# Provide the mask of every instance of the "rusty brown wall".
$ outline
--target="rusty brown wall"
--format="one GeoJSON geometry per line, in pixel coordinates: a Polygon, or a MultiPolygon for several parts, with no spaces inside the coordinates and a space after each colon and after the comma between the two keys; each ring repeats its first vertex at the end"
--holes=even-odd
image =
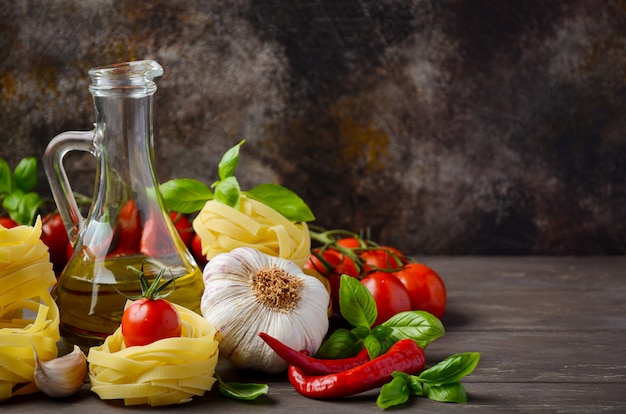
{"type": "MultiPolygon", "coordinates": [[[[286,1],[250,1],[12,0],[0,2],[0,155],[14,165],[22,156],[41,156],[49,140],[61,131],[90,129],[94,118],[86,71],[94,66],[145,58],[156,59],[165,69],[155,100],[155,145],[158,178],[192,177],[210,183],[217,178],[217,160],[226,149],[245,138],[238,175],[244,189],[262,182],[279,182],[300,194],[311,206],[321,226],[356,230],[370,228],[375,238],[419,254],[625,254],[626,245],[626,1],[544,0],[286,1]]],[[[80,190],[90,191],[90,160],[77,156],[69,167],[80,190]]],[[[42,171],[40,191],[48,190],[42,171]]]]}

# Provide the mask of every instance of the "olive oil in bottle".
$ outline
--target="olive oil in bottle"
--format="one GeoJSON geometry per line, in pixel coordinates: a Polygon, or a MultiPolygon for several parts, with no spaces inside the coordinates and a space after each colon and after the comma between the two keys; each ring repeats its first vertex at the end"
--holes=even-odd
{"type": "MultiPolygon", "coordinates": [[[[127,297],[141,294],[138,273],[128,269],[128,265],[140,269],[137,263],[143,263],[143,269],[149,282],[153,281],[163,267],[160,263],[151,262],[149,258],[143,258],[136,256],[113,258],[100,262],[73,260],[64,272],[64,277],[60,279],[52,294],[60,309],[60,331],[64,341],[70,344],[76,344],[84,349],[101,344],[105,338],[119,328],[127,297]]],[[[176,278],[174,283],[169,286],[174,290],[166,299],[199,313],[200,299],[204,288],[199,270],[196,266],[190,269],[166,267],[163,276],[163,282],[172,277],[176,278]]]]}

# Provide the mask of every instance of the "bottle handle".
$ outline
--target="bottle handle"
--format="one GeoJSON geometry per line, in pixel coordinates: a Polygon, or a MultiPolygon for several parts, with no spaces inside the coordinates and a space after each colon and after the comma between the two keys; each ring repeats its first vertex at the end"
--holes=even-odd
{"type": "Polygon", "coordinates": [[[90,153],[95,156],[96,152],[95,137],[96,129],[89,131],[70,131],[62,133],[54,137],[50,142],[47,147],[43,157],[44,168],[49,182],[52,194],[70,240],[73,245],[79,233],[85,225],[86,220],[82,215],[75,198],[63,164],[63,159],[66,154],[72,151],[85,151],[90,153]]]}

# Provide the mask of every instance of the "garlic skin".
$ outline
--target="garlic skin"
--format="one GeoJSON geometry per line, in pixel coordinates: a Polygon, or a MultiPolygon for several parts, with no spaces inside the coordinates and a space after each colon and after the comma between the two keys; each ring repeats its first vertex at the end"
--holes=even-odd
{"type": "Polygon", "coordinates": [[[258,337],[258,332],[265,332],[297,350],[306,350],[312,355],[317,352],[328,330],[327,310],[330,298],[326,287],[316,278],[303,273],[301,268],[292,261],[268,255],[250,247],[239,247],[230,252],[217,255],[206,265],[203,273],[205,288],[201,301],[201,310],[204,318],[216,327],[220,354],[239,368],[254,369],[269,373],[277,373],[286,370],[289,365],[258,337]]]}
{"type": "Polygon", "coordinates": [[[51,397],[58,398],[66,397],[74,394],[81,388],[85,381],[87,373],[87,363],[85,354],[78,346],[74,345],[73,351],[66,355],[47,361],[40,361],[35,350],[35,367],[33,377],[35,385],[45,394],[51,397]]]}

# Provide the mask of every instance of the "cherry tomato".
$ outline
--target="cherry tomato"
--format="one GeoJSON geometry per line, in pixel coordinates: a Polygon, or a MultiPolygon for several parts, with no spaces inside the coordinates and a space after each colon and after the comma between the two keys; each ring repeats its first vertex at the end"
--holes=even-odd
{"type": "Polygon", "coordinates": [[[42,221],[42,230],[41,239],[48,247],[50,256],[50,260],[56,269],[63,268],[67,263],[67,246],[69,243],[69,238],[61,217],[59,213],[53,213],[45,216],[42,221]]]}
{"type": "Polygon", "coordinates": [[[142,233],[140,214],[133,200],[129,200],[122,206],[117,219],[117,244],[115,248],[110,254],[114,256],[123,255],[130,255],[135,254],[139,251],[140,241],[142,233]]]}
{"type": "Polygon", "coordinates": [[[322,250],[318,248],[314,248],[304,267],[316,271],[322,275],[327,276],[333,273],[335,269],[342,261],[342,255],[337,250],[329,249],[322,250]]]}
{"type": "Polygon", "coordinates": [[[69,241],[66,248],[66,260],[69,262],[73,254],[73,247],[71,243],[69,241]]]}
{"type": "Polygon", "coordinates": [[[339,297],[340,275],[345,274],[356,278],[359,274],[357,267],[352,258],[346,256],[342,253],[332,248],[322,250],[318,248],[312,250],[312,253],[303,267],[309,269],[317,271],[321,275],[327,277],[330,285],[330,293],[333,310],[339,312],[339,297]]]}
{"type": "Polygon", "coordinates": [[[367,273],[383,269],[398,269],[402,267],[403,263],[401,259],[402,255],[398,255],[399,252],[395,249],[386,247],[380,247],[373,250],[367,250],[362,252],[360,256],[365,263],[363,267],[364,272],[367,273]]]}
{"type": "Polygon", "coordinates": [[[419,263],[409,263],[403,270],[393,273],[396,278],[401,281],[409,293],[413,310],[421,310],[429,312],[440,319],[444,314],[446,306],[447,297],[445,284],[439,275],[427,266],[419,263]]]}
{"type": "Polygon", "coordinates": [[[201,238],[197,233],[193,233],[191,245],[191,252],[195,259],[198,265],[205,266],[208,262],[205,255],[202,253],[202,249],[201,238]]]}
{"type": "Polygon", "coordinates": [[[170,212],[170,216],[174,224],[181,239],[187,248],[190,248],[194,234],[192,226],[190,222],[186,216],[180,213],[176,212],[170,212]]]}
{"type": "Polygon", "coordinates": [[[337,244],[344,247],[353,249],[356,248],[363,247],[360,240],[358,238],[354,237],[346,237],[336,241],[337,244]]]}
{"type": "Polygon", "coordinates": [[[168,235],[168,230],[164,221],[162,218],[157,216],[160,213],[153,213],[144,224],[140,242],[140,252],[145,255],[150,256],[157,256],[171,254],[175,251],[175,247],[172,242],[171,237],[164,237],[164,235],[168,235]]]}
{"type": "Polygon", "coordinates": [[[181,323],[179,313],[171,303],[163,299],[155,299],[141,298],[131,303],[123,313],[121,325],[123,339],[127,346],[146,345],[161,339],[173,337],[179,337],[181,334],[181,323]]]}
{"type": "Polygon", "coordinates": [[[13,220],[9,217],[0,217],[0,225],[1,225],[7,229],[12,228],[18,226],[18,223],[13,220]]]}
{"type": "Polygon", "coordinates": [[[360,281],[371,293],[376,303],[378,314],[374,326],[386,321],[394,315],[400,312],[412,310],[411,301],[408,291],[400,281],[392,273],[384,272],[374,272],[360,281]]]}

